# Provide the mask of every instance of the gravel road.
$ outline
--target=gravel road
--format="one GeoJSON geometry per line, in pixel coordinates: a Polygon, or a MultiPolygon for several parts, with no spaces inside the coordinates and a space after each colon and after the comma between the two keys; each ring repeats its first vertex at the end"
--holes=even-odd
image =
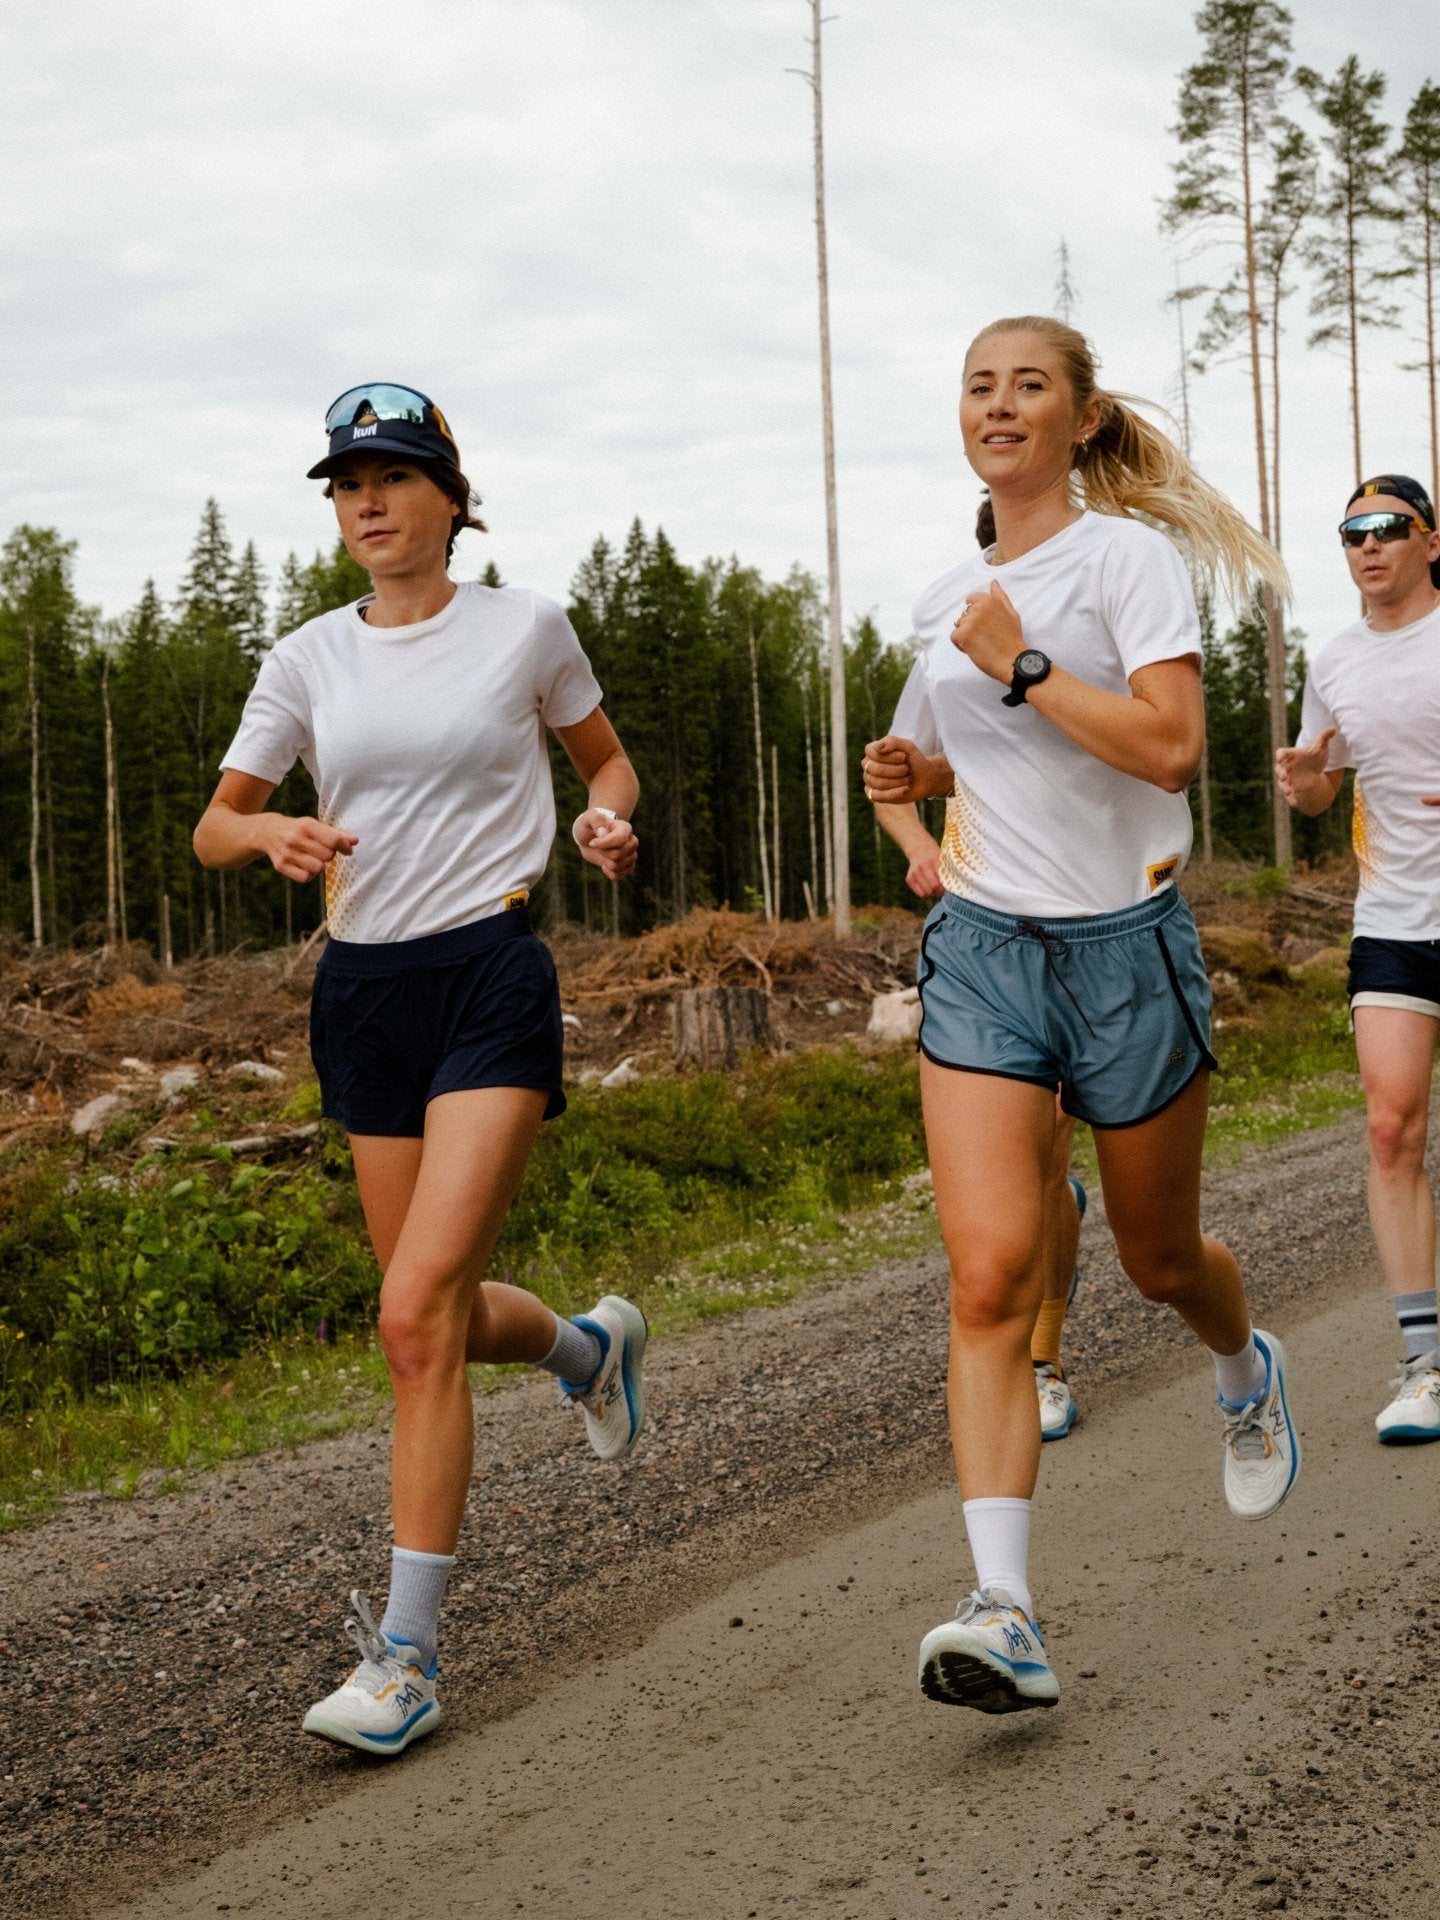
{"type": "Polygon", "coordinates": [[[1291,1340],[1308,1455],[1302,1488],[1268,1527],[1241,1528],[1224,1513],[1211,1385],[1179,1325],[1138,1301],[1113,1265],[1098,1206],[1088,1220],[1068,1353],[1087,1418],[1064,1445],[1046,1449],[1036,1582],[1066,1694],[1057,1714],[994,1722],[925,1705],[913,1689],[913,1646],[969,1575],[943,1437],[944,1281],[939,1253],[652,1348],[653,1431],[627,1469],[606,1473],[534,1379],[477,1403],[477,1474],[445,1631],[447,1731],[390,1770],[299,1737],[300,1712],[346,1665],[339,1625],[348,1584],[384,1591],[386,1441],[357,1433],[232,1470],[156,1504],[81,1503],[0,1548],[0,1661],[13,1711],[0,1744],[0,1874],[7,1916],[378,1916],[401,1880],[426,1914],[572,1914],[583,1903],[637,1916],[908,1916],[934,1905],[1067,1915],[1275,1910],[1389,1920],[1435,1908],[1440,1871],[1424,1785],[1435,1769],[1436,1449],[1391,1454],[1368,1437],[1393,1350],[1364,1220],[1361,1129],[1354,1120],[1270,1148],[1208,1178],[1207,1219],[1241,1254],[1261,1319],[1291,1340]]]}

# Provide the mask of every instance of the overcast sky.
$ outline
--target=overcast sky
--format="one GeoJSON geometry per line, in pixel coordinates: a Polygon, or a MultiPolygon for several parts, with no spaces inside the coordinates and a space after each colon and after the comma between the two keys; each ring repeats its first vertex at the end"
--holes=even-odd
{"type": "MultiPolygon", "coordinates": [[[[67,0],[65,7],[7,7],[0,29],[0,416],[5,422],[0,535],[25,520],[77,538],[79,590],[113,616],[132,606],[147,575],[173,593],[206,495],[218,497],[237,545],[253,537],[268,569],[334,540],[330,511],[303,471],[323,450],[322,414],[354,382],[389,377],[422,386],[447,410],[492,530],[461,540],[456,570],[473,575],[492,554],[506,579],[564,597],[576,563],[599,532],[621,540],[632,516],[665,527],[686,560],[733,553],[771,574],[824,565],[809,108],[805,0],[262,0],[222,7],[183,0],[67,0]]],[[[1068,241],[1083,325],[1113,386],[1175,403],[1174,253],[1157,231],[1156,200],[1169,190],[1177,74],[1197,53],[1188,0],[835,0],[826,38],[826,113],[843,603],[848,620],[873,610],[887,639],[904,638],[914,597],[967,546],[976,495],[954,420],[967,339],[995,315],[1053,308],[1057,244],[1068,241]]],[[[1351,479],[1344,363],[1303,345],[1308,320],[1295,300],[1286,360],[1285,527],[1299,622],[1317,641],[1355,615],[1334,529],[1351,479]]],[[[1298,0],[1296,55],[1328,72],[1352,51],[1390,75],[1389,114],[1398,123],[1423,78],[1440,76],[1416,28],[1344,0],[1298,0]]],[[[1422,380],[1396,367],[1418,351],[1402,334],[1370,334],[1364,345],[1365,462],[1428,474],[1422,380]]],[[[1247,385],[1235,366],[1210,372],[1194,389],[1195,452],[1204,472],[1253,515],[1256,479],[1247,385]]]]}

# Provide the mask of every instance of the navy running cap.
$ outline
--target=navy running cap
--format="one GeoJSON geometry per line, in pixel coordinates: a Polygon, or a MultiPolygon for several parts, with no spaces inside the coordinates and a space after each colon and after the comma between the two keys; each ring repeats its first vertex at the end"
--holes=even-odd
{"type": "Polygon", "coordinates": [[[1435,508],[1426,489],[1418,480],[1402,474],[1390,473],[1376,476],[1361,483],[1351,495],[1347,506],[1352,506],[1358,499],[1387,496],[1403,500],[1415,510],[1421,529],[1426,532],[1434,532],[1436,528],[1435,508]]]}
{"type": "Polygon", "coordinates": [[[307,479],[330,478],[350,454],[375,452],[394,453],[411,460],[441,461],[459,471],[460,452],[445,418],[433,401],[417,390],[393,383],[376,382],[347,389],[328,409],[324,423],[331,442],[327,456],[307,471],[307,479]]]}

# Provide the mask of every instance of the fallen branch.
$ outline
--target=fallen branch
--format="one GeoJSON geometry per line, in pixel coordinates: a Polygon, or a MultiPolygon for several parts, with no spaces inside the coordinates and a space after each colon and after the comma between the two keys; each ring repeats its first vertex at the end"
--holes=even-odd
{"type": "Polygon", "coordinates": [[[736,951],[753,964],[761,974],[767,996],[773,995],[773,981],[769,968],[741,942],[737,940],[735,944],[736,951]]]}

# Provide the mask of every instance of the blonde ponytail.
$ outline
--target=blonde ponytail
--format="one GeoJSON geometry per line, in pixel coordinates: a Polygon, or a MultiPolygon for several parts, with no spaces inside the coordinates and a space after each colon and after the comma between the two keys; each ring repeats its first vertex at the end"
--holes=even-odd
{"type": "Polygon", "coordinates": [[[1095,377],[1096,363],[1088,343],[1077,330],[1053,318],[1032,316],[1000,320],[985,328],[976,342],[998,332],[1035,332],[1055,348],[1081,414],[1098,397],[1100,421],[1088,440],[1077,444],[1075,455],[1079,502],[1093,511],[1126,517],[1143,516],[1159,520],[1182,537],[1196,566],[1212,585],[1218,584],[1239,614],[1250,612],[1257,583],[1266,582],[1281,600],[1289,597],[1290,582],[1281,556],[1195,468],[1174,441],[1134,410],[1145,402],[1098,388],[1095,377]]]}

